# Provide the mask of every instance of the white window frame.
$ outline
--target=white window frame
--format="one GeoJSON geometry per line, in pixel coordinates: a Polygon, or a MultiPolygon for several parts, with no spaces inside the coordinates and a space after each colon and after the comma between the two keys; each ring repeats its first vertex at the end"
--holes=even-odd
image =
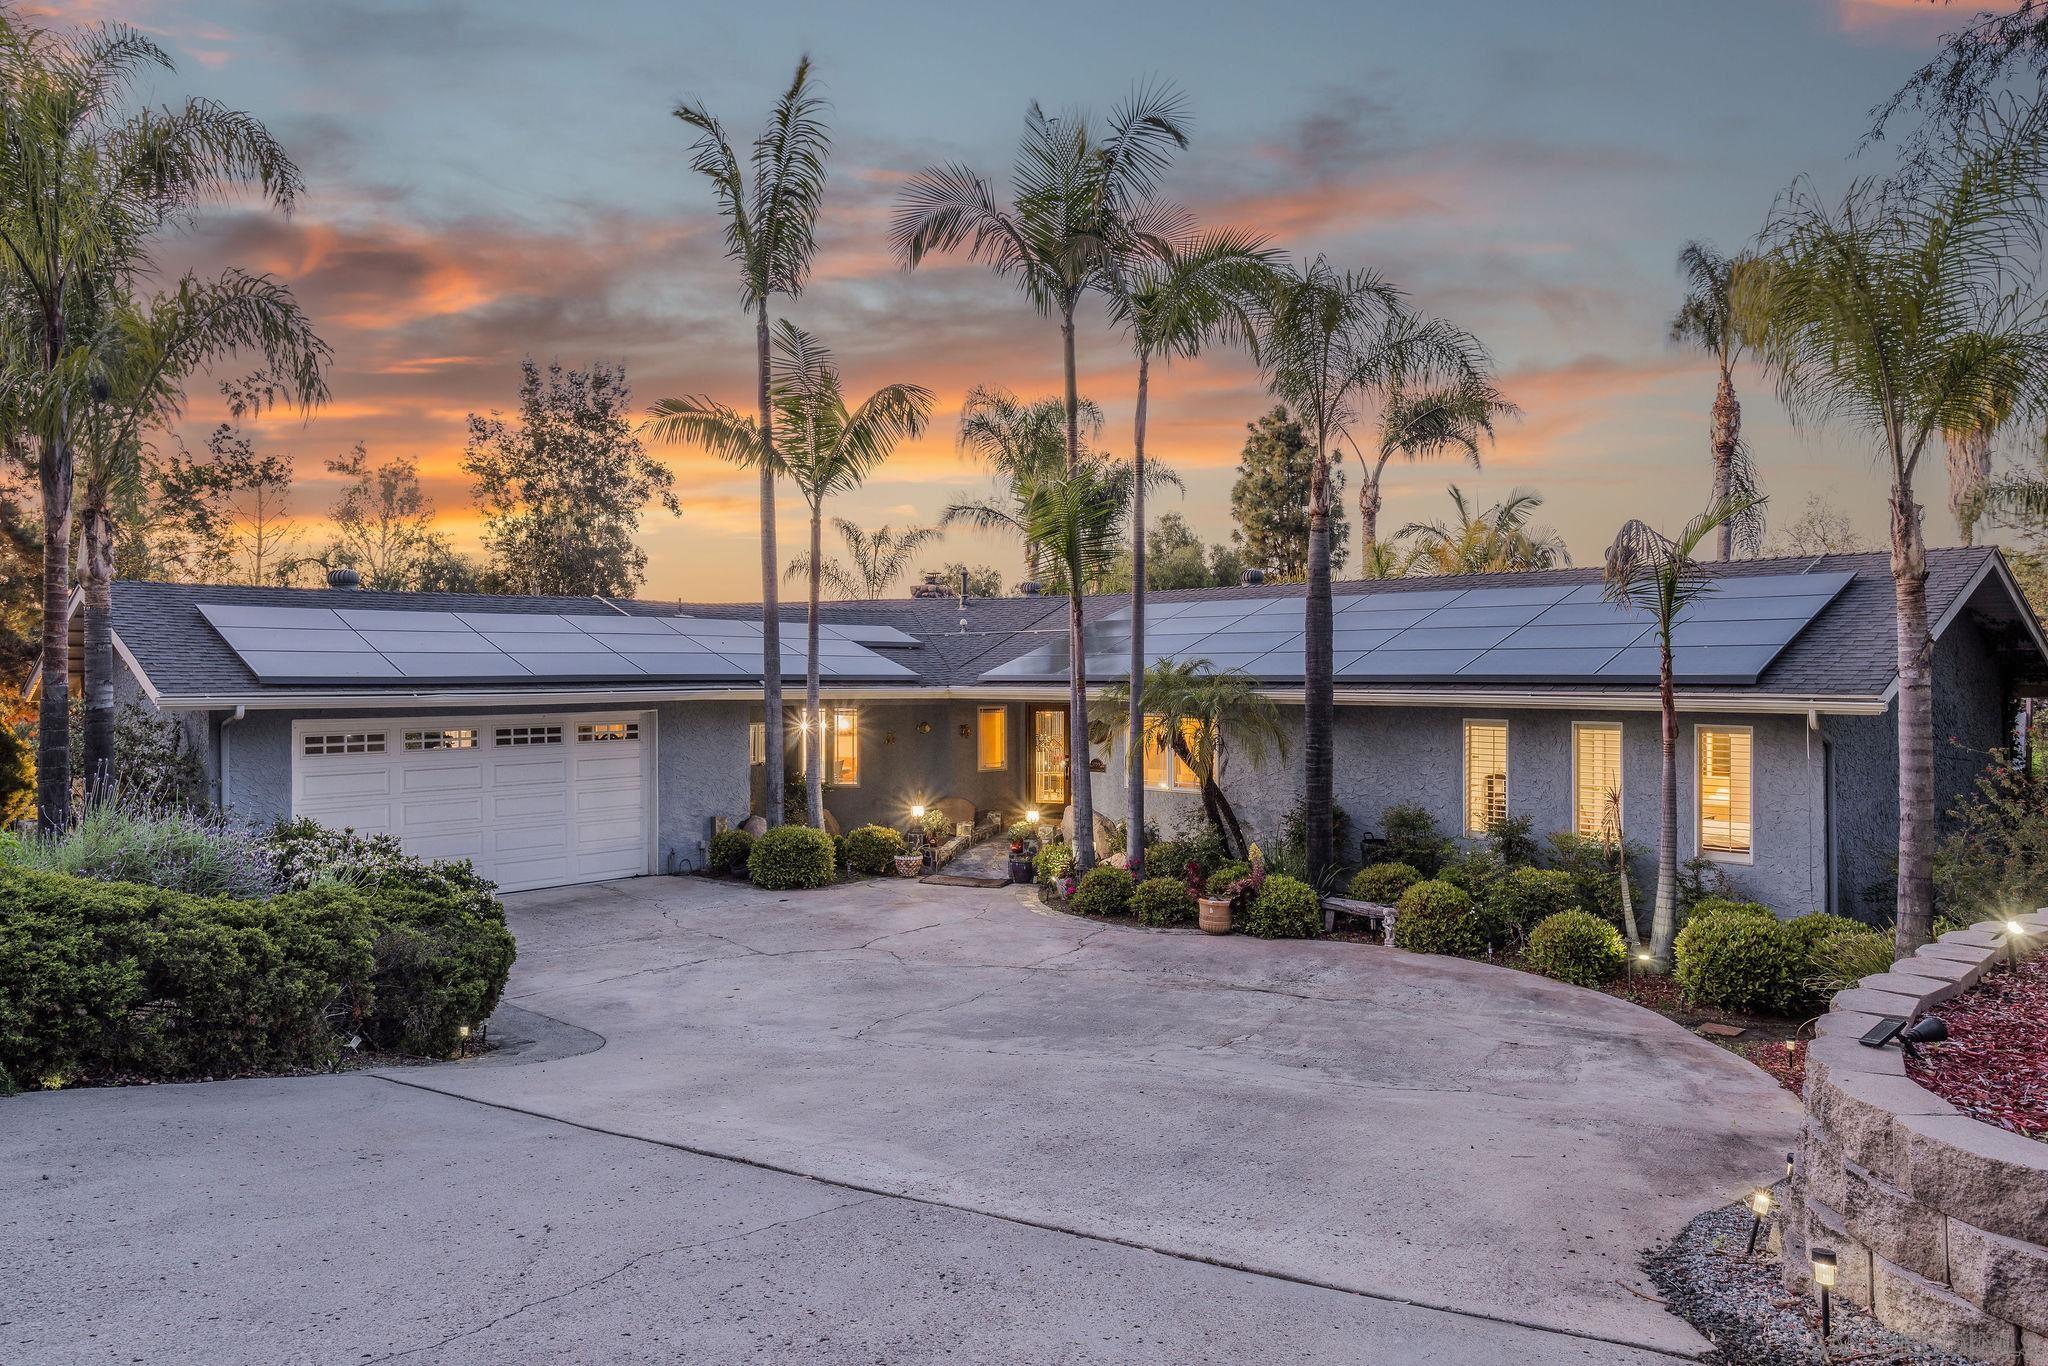
{"type": "MultiPolygon", "coordinates": [[[[828,788],[859,788],[863,759],[859,744],[861,707],[854,705],[837,705],[821,702],[819,710],[819,729],[824,732],[828,740],[821,773],[822,786],[828,788]],[[833,742],[837,737],[837,719],[842,713],[854,717],[850,732],[854,736],[855,752],[855,778],[849,782],[835,781],[833,774],[833,742]]],[[[799,773],[808,773],[808,749],[811,729],[801,724],[802,716],[799,712],[799,773]]]]}
{"type": "Polygon", "coordinates": [[[1693,727],[1692,801],[1694,808],[1693,834],[1695,855],[1712,862],[1740,866],[1754,866],[1758,839],[1757,800],[1757,762],[1754,726],[1696,722],[1693,727]],[[1749,760],[1749,848],[1742,852],[1707,849],[1704,844],[1704,803],[1702,799],[1701,734],[1706,731],[1744,735],[1748,738],[1749,760]]]}
{"type": "Polygon", "coordinates": [[[640,738],[638,721],[614,721],[610,722],[578,723],[576,729],[576,743],[604,743],[637,742],[640,738]]]}
{"type": "Polygon", "coordinates": [[[1484,838],[1489,831],[1470,829],[1472,809],[1472,771],[1470,745],[1470,731],[1475,727],[1498,727],[1502,733],[1502,815],[1504,819],[1511,811],[1512,780],[1511,776],[1512,728],[1505,718],[1464,718],[1461,729],[1461,767],[1463,779],[1460,795],[1460,816],[1462,832],[1466,838],[1484,838]]]}
{"type": "Polygon", "coordinates": [[[311,729],[301,732],[297,749],[300,757],[325,757],[329,756],[383,754],[387,749],[387,733],[383,731],[340,731],[319,727],[316,723],[311,729]]]}
{"type": "Polygon", "coordinates": [[[1595,731],[1614,734],[1616,738],[1616,764],[1618,780],[1618,820],[1621,832],[1626,832],[1626,761],[1625,726],[1619,722],[1601,722],[1573,721],[1572,726],[1572,757],[1571,828],[1574,833],[1583,836],[1579,818],[1578,802],[1582,789],[1580,769],[1580,735],[1582,731],[1595,731]]]}
{"type": "MultiPolygon", "coordinates": [[[[1201,788],[1199,776],[1192,773],[1184,779],[1179,775],[1182,762],[1173,750],[1169,739],[1164,748],[1164,782],[1155,783],[1147,780],[1144,784],[1146,790],[1164,792],[1199,792],[1201,788]]],[[[1165,731],[1165,717],[1147,713],[1143,718],[1148,732],[1153,722],[1159,723],[1161,731],[1165,731]]]]}
{"type": "Polygon", "coordinates": [[[1007,772],[1010,767],[1011,742],[1009,722],[1011,709],[1006,705],[977,707],[974,737],[978,772],[1007,772]],[[1002,762],[990,766],[982,761],[982,727],[986,718],[992,715],[998,718],[1001,725],[1002,747],[1002,762]]]}
{"type": "Polygon", "coordinates": [[[750,766],[765,766],[767,758],[767,750],[765,721],[753,721],[748,723],[748,761],[750,766]]]}

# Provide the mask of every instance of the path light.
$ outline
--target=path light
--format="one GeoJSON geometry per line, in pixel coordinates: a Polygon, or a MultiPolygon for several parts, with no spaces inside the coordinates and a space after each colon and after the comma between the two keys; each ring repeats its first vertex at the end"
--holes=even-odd
{"type": "Polygon", "coordinates": [[[923,804],[913,804],[911,808],[911,817],[913,821],[920,822],[923,820],[926,809],[923,804]]]}
{"type": "Polygon", "coordinates": [[[1757,1241],[1763,1219],[1768,1216],[1772,1203],[1772,1197],[1768,1188],[1759,1188],[1750,1196],[1749,1205],[1753,1214],[1752,1228],[1749,1235],[1746,1256],[1754,1256],[1757,1241]]]}
{"type": "Polygon", "coordinates": [[[2009,964],[2016,968],[2019,961],[2019,944],[2026,935],[2026,929],[2018,919],[2007,919],[2004,923],[2009,964]]]}
{"type": "Polygon", "coordinates": [[[1786,1155],[1786,1177],[1788,1180],[1794,1175],[1794,1162],[1795,1154],[1788,1151],[1786,1155]]]}
{"type": "Polygon", "coordinates": [[[1820,1291],[1821,1329],[1824,1341],[1831,1335],[1830,1292],[1837,1282],[1838,1266],[1838,1256],[1832,1248],[1815,1247],[1810,1250],[1811,1268],[1814,1282],[1820,1291]]]}
{"type": "Polygon", "coordinates": [[[1025,820],[1031,825],[1036,826],[1041,821],[1041,814],[1038,809],[1033,808],[1026,811],[1025,820]]]}

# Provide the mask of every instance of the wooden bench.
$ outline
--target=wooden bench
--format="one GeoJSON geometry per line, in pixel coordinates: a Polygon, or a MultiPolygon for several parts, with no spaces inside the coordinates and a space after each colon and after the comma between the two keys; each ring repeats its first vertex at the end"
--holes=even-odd
{"type": "Polygon", "coordinates": [[[1326,896],[1320,900],[1324,915],[1324,928],[1326,933],[1334,929],[1336,916],[1342,914],[1364,920],[1382,934],[1385,942],[1391,943],[1396,912],[1393,906],[1347,898],[1326,896]]]}

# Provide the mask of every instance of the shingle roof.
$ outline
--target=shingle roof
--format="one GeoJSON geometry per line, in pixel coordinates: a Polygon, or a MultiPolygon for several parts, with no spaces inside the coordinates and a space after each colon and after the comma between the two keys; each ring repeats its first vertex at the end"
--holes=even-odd
{"type": "MultiPolygon", "coordinates": [[[[556,613],[583,616],[684,614],[715,619],[754,618],[760,609],[750,604],[215,586],[121,581],[113,586],[115,630],[158,690],[168,696],[232,697],[291,691],[263,686],[196,611],[201,602],[285,606],[556,613]]],[[[1754,690],[1773,695],[1874,697],[1888,689],[1895,673],[1893,594],[1887,554],[1873,553],[1747,560],[1709,567],[1711,573],[1730,575],[1848,572],[1851,583],[1763,672],[1754,690]]],[[[974,598],[941,597],[826,603],[820,616],[831,623],[892,625],[918,638],[919,647],[887,651],[888,657],[916,672],[918,687],[974,685],[987,670],[1065,633],[1067,605],[1063,598],[974,598]]],[[[1596,582],[1601,571],[1588,568],[1524,573],[1336,583],[1336,596],[1392,595],[1435,588],[1596,582]]],[[[1931,550],[1928,589],[1930,620],[1939,620],[1998,552],[1981,547],[1931,550]]],[[[1269,584],[1235,588],[1159,591],[1149,597],[1161,602],[1192,598],[1301,596],[1300,584],[1269,584]]],[[[785,629],[800,639],[802,604],[784,604],[785,629]]],[[[1103,595],[1088,599],[1091,612],[1106,612],[1125,599],[1103,595]]],[[[1584,685],[1557,685],[1581,693],[1584,685]]]]}

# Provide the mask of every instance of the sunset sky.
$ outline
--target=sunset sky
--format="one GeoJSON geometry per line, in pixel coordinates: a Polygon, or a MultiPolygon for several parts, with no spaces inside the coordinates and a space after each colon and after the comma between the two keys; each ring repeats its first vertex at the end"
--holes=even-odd
{"type": "MultiPolygon", "coordinates": [[[[308,542],[333,491],[321,462],[364,440],[374,458],[416,454],[447,529],[474,541],[461,455],[466,414],[513,403],[519,358],[624,361],[639,402],[691,392],[748,402],[753,344],[706,186],[687,172],[689,133],[669,112],[681,97],[701,98],[740,136],[755,130],[800,52],[810,51],[831,104],[836,140],[815,279],[786,313],[838,350],[854,395],[889,381],[920,381],[941,396],[936,430],[836,510],[867,524],[935,521],[944,503],[986,485],[952,447],[959,396],[982,381],[1036,396],[1058,388],[1057,332],[1002,281],[961,262],[900,272],[883,231],[896,186],[926,163],[962,159],[1003,184],[1027,101],[1107,109],[1139,78],[1170,80],[1189,96],[1195,136],[1166,187],[1208,222],[1258,228],[1287,249],[1386,272],[1422,307],[1470,327],[1495,350],[1508,395],[1526,411],[1479,470],[1415,465],[1392,472],[1382,527],[1446,515],[1451,480],[1489,500],[1532,485],[1582,563],[1631,515],[1678,524],[1706,498],[1709,366],[1665,341],[1679,290],[1672,259],[1689,236],[1736,248],[1756,232],[1779,189],[1804,172],[1828,187],[1889,167],[1886,148],[1854,155],[1873,106],[1895,90],[1961,15],[1901,0],[1451,0],[1357,3],[908,4],[376,3],[371,0],[97,0],[31,7],[55,20],[118,18],[152,33],[178,58],[151,98],[205,94],[262,117],[303,167],[310,191],[295,216],[215,211],[163,251],[165,273],[244,266],[290,281],[337,355],[332,402],[310,420],[274,415],[258,434],[304,473],[293,500],[308,542]]],[[[679,473],[684,514],[648,513],[649,595],[734,599],[758,594],[755,495],[749,478],[702,456],[656,447],[679,473]]],[[[1151,449],[1186,477],[1185,515],[1210,539],[1228,535],[1228,488],[1246,424],[1268,404],[1241,355],[1178,365],[1154,382],[1151,449]]],[[[1789,427],[1762,377],[1745,372],[1748,437],[1782,523],[1819,489],[1880,540],[1884,494],[1866,448],[1789,427]]],[[[1132,372],[1125,348],[1094,312],[1083,324],[1082,386],[1109,414],[1108,446],[1127,451],[1132,372]]],[[[1018,572],[1015,546],[961,532],[941,552],[1018,572]]],[[[1923,491],[1933,542],[1953,540],[1938,463],[1923,491]]],[[[192,441],[222,416],[218,396],[198,387],[184,427],[192,441]]],[[[785,496],[781,535],[793,547],[802,510],[785,496]]]]}

